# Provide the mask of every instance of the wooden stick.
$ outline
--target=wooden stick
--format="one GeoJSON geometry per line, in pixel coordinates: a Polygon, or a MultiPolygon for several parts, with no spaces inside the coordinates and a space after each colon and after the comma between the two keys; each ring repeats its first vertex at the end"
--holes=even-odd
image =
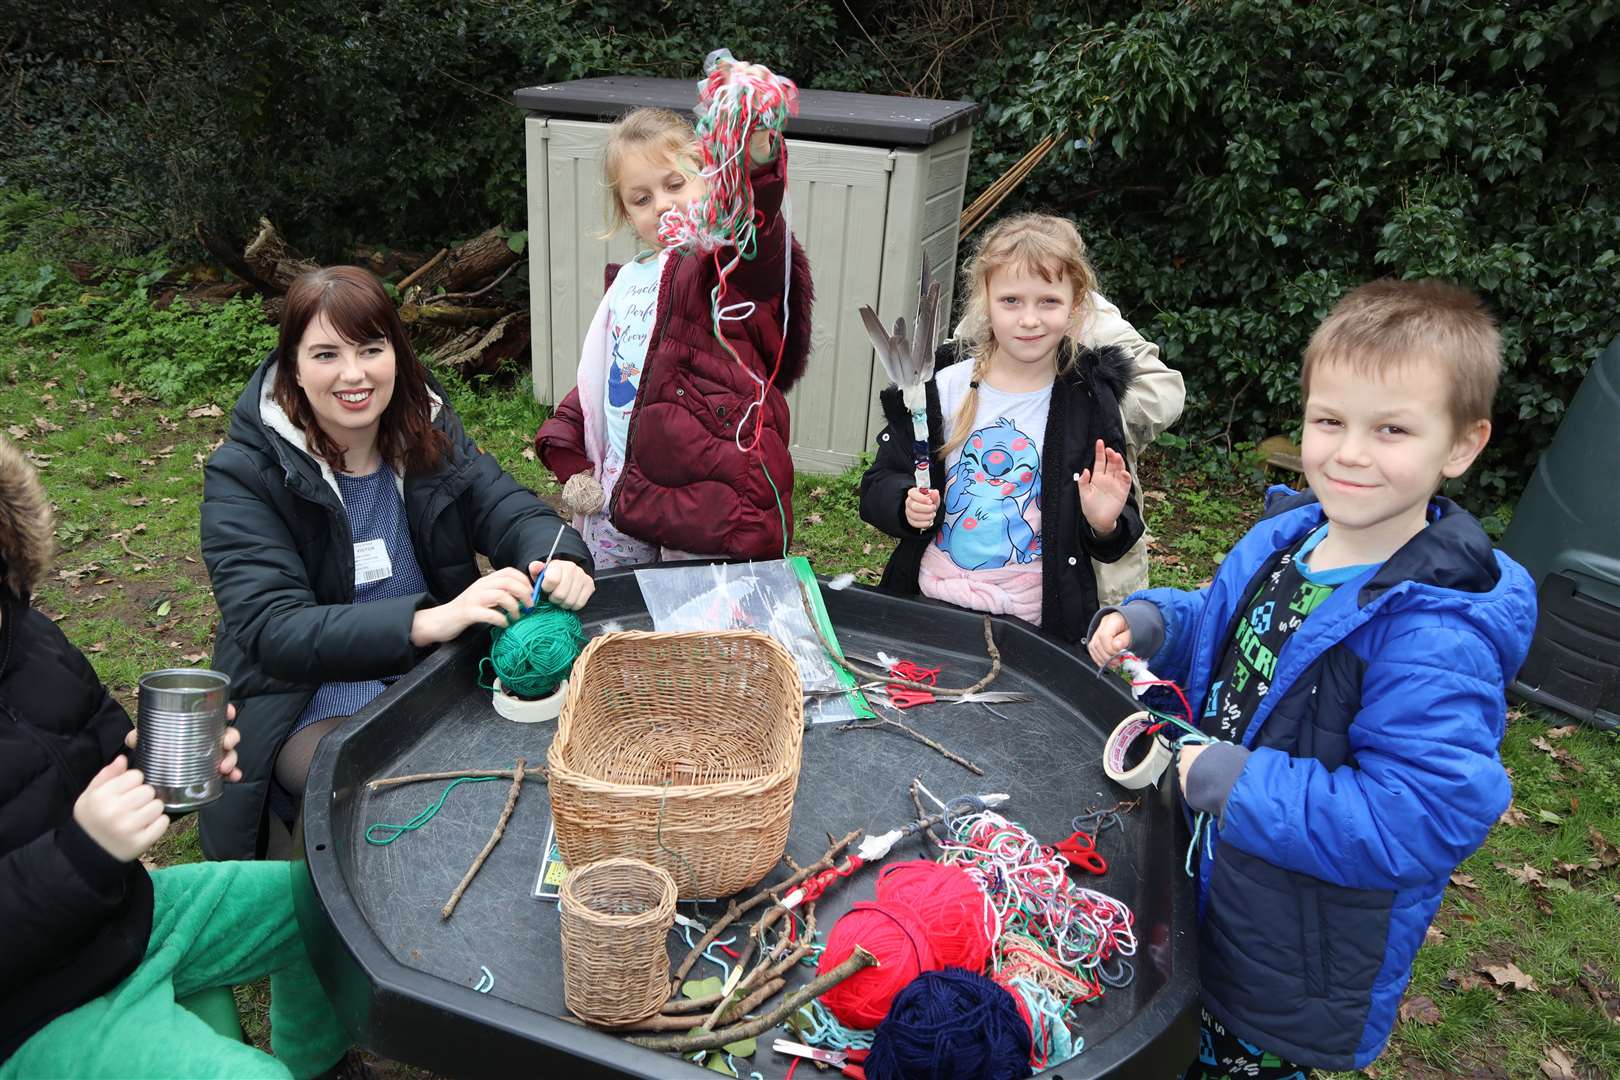
{"type": "Polygon", "coordinates": [[[470,867],[441,911],[441,920],[450,917],[469,884],[481,868],[485,860],[503,836],[505,828],[513,812],[524,781],[526,759],[520,757],[511,773],[514,777],[500,818],[491,836],[470,867]]]}
{"type": "MultiPolygon", "coordinates": [[[[488,777],[511,778],[515,773],[511,768],[501,770],[470,770],[413,774],[372,780],[366,785],[373,792],[386,787],[416,782],[476,777],[488,777]]],[[[524,770],[525,779],[537,778],[542,782],[547,782],[548,774],[545,766],[535,766],[524,770]]]]}
{"type": "Polygon", "coordinates": [[[492,289],[522,263],[514,261],[510,266],[492,281],[478,290],[466,292],[442,293],[431,298],[431,302],[436,303],[452,299],[463,300],[471,300],[476,299],[492,289]]]}
{"type": "MultiPolygon", "coordinates": [[[[656,1014],[654,1016],[629,1024],[608,1029],[614,1031],[681,1032],[691,1031],[695,1017],[688,1015],[678,1015],[656,1014]]],[[[764,985],[742,1003],[742,1011],[745,1012],[757,1006],[782,989],[785,985],[785,980],[779,978],[764,985]]]]}
{"type": "Polygon", "coordinates": [[[823,857],[781,882],[763,889],[740,905],[733,901],[724,916],[715,922],[677,967],[672,978],[671,997],[677,996],[688,972],[711,942],[738,918],[761,903],[793,888],[812,875],[830,867],[835,859],[850,845],[863,836],[864,830],[856,829],[841,839],[834,842],[823,857]]]}
{"type": "Polygon", "coordinates": [[[980,776],[984,775],[982,768],[952,751],[897,719],[881,717],[875,720],[865,721],[852,720],[839,726],[836,730],[840,732],[855,730],[868,730],[882,728],[892,728],[929,747],[951,761],[980,776]]]}
{"type": "MultiPolygon", "coordinates": [[[[767,969],[763,963],[741,981],[738,990],[747,992],[762,979],[767,982],[777,979],[806,956],[814,946],[814,939],[816,931],[815,902],[811,900],[804,908],[805,933],[795,948],[767,969]]],[[[666,1016],[700,1011],[719,1001],[721,997],[719,992],[694,999],[678,998],[666,1003],[662,1011],[666,1016]]]]}
{"type": "Polygon", "coordinates": [[[771,1012],[763,1016],[706,1034],[637,1038],[627,1040],[648,1049],[679,1053],[718,1048],[739,1040],[756,1036],[775,1026],[805,1004],[876,961],[874,955],[858,945],[852,955],[833,969],[819,976],[794,993],[789,995],[771,1012]]]}
{"type": "MultiPolygon", "coordinates": [[[[921,779],[920,774],[912,782],[909,789],[911,799],[914,805],[919,824],[925,823],[929,816],[923,806],[917,789],[921,779]]],[[[938,850],[943,851],[943,847],[939,838],[933,830],[932,825],[924,825],[920,830],[928,842],[938,850]]]]}
{"type": "Polygon", "coordinates": [[[435,255],[405,277],[396,287],[399,293],[403,294],[406,289],[413,285],[447,256],[449,252],[449,248],[441,248],[435,255]]]}

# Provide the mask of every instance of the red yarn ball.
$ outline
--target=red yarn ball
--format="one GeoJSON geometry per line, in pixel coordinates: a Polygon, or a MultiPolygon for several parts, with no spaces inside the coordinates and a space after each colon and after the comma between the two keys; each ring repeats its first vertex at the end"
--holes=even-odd
{"type": "Polygon", "coordinates": [[[991,918],[984,893],[970,875],[959,866],[936,863],[928,860],[915,860],[887,866],[880,874],[876,888],[876,901],[888,909],[898,905],[912,909],[927,928],[932,949],[939,967],[957,967],[981,973],[989,961],[993,945],[990,922],[991,918]]]}
{"type": "Polygon", "coordinates": [[[866,967],[827,991],[820,1000],[845,1026],[873,1030],[885,1017],[895,996],[922,972],[940,969],[932,953],[927,927],[906,907],[890,909],[876,903],[857,903],[833,925],[818,964],[818,973],[826,973],[852,955],[857,945],[872,953],[878,964],[866,967]]]}
{"type": "Polygon", "coordinates": [[[983,892],[963,869],[920,859],[886,866],[877,882],[875,903],[858,903],[833,925],[817,968],[822,974],[844,961],[859,944],[876,957],[879,964],[864,969],[828,991],[820,1000],[846,1027],[873,1029],[888,1013],[895,996],[921,973],[955,966],[979,973],[988,963],[992,945],[983,892]]]}

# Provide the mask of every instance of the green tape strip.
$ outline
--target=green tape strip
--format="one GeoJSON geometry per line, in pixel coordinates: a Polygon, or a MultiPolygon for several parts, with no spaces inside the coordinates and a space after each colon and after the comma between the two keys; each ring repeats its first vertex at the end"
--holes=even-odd
{"type": "MultiPolygon", "coordinates": [[[[842,658],[842,648],[823,602],[820,586],[807,558],[796,555],[788,560],[796,576],[806,587],[806,591],[812,601],[813,615],[821,630],[832,643],[837,647],[842,658]]],[[[840,684],[849,689],[848,699],[858,718],[873,719],[878,717],[861,692],[855,688],[857,684],[856,679],[848,672],[839,667],[837,673],[840,684]]]]}

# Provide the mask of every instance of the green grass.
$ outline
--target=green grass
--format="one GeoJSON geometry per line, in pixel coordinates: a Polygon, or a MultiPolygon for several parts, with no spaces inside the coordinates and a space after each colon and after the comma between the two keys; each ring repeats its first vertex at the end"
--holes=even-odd
{"type": "MultiPolygon", "coordinates": [[[[16,245],[0,253],[0,422],[37,461],[57,513],[57,568],[35,600],[89,656],[113,692],[132,708],[135,680],[145,670],[207,658],[217,616],[197,547],[202,461],[222,436],[239,387],[262,354],[265,329],[240,308],[225,319],[183,309],[157,313],[134,302],[136,285],[86,291],[58,265],[41,285],[42,260],[16,245]],[[15,325],[25,302],[31,326],[15,325]]],[[[1515,709],[1501,753],[1515,781],[1515,811],[1460,870],[1472,884],[1448,889],[1432,939],[1418,955],[1411,993],[1434,1001],[1434,1022],[1403,1021],[1384,1056],[1365,1074],[1379,1077],[1536,1076],[1552,1048],[1562,1048],[1588,1077],[1620,1076],[1620,874],[1605,858],[1590,829],[1620,844],[1620,740],[1586,730],[1549,738],[1552,716],[1515,709]],[[1499,988],[1482,968],[1511,962],[1535,981],[1535,990],[1499,988]],[[1533,880],[1523,884],[1499,864],[1533,880]]],[[[1259,514],[1261,493],[1248,465],[1159,457],[1143,463],[1155,585],[1194,587],[1210,578],[1224,553],[1259,514]]],[[[858,519],[858,468],[840,476],[798,476],[794,490],[795,548],[825,574],[849,571],[874,584],[894,542],[858,519]]],[[[544,414],[521,375],[468,382],[447,374],[442,379],[471,434],[522,482],[547,495],[556,488],[526,450],[544,414]]],[[[194,823],[185,819],[148,856],[156,866],[200,860],[194,823]]],[[[266,1029],[266,988],[257,983],[237,991],[249,1034],[263,1045],[266,1029]]],[[[6,225],[9,204],[0,199],[0,245],[26,238],[6,225]]]]}

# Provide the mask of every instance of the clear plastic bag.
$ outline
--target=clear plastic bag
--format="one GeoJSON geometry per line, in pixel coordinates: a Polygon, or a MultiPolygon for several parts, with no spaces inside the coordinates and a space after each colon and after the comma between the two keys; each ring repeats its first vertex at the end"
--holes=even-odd
{"type": "Polygon", "coordinates": [[[828,658],[804,603],[799,582],[804,581],[824,629],[832,638],[831,626],[820,606],[820,590],[805,559],[742,563],[642,568],[634,572],[648,611],[657,631],[753,629],[769,634],[787,649],[797,664],[807,699],[805,714],[809,723],[839,722],[873,715],[854,685],[854,680],[828,658]],[[846,694],[827,696],[825,691],[849,690],[846,694]]]}

